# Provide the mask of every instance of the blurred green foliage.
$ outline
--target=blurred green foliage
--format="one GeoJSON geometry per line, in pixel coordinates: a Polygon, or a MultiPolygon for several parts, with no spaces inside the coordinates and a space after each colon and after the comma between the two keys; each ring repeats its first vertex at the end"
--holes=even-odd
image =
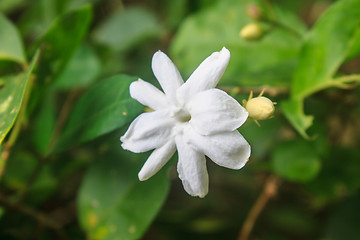
{"type": "Polygon", "coordinates": [[[28,88],[32,86],[31,74],[34,68],[36,62],[38,58],[38,52],[37,52],[30,66],[26,72],[15,75],[8,75],[3,78],[4,84],[0,93],[0,98],[2,99],[0,115],[2,122],[0,128],[0,143],[2,143],[6,135],[10,129],[13,125],[16,118],[20,110],[22,102],[24,98],[28,98],[29,92],[28,88]]]}
{"type": "Polygon", "coordinates": [[[104,156],[102,161],[99,161],[93,164],[86,175],[79,193],[78,202],[78,210],[80,223],[92,239],[135,239],[140,238],[156,214],[160,209],[167,195],[169,184],[165,171],[146,182],[140,182],[137,177],[137,171],[141,164],[140,157],[146,157],[142,154],[135,158],[129,154],[120,153],[122,156],[130,161],[118,161],[119,154],[115,154],[109,153],[104,156]]]}
{"type": "Polygon", "coordinates": [[[285,114],[302,136],[307,137],[306,131],[312,124],[312,117],[304,115],[303,110],[301,106],[305,98],[315,92],[331,87],[340,87],[345,88],[347,81],[342,79],[334,79],[336,73],[339,67],[349,55],[357,55],[359,49],[352,47],[358,45],[360,33],[359,20],[359,14],[360,2],[355,0],[338,3],[336,4],[326,12],[311,30],[304,43],[299,58],[299,62],[292,83],[292,93],[291,100],[284,102],[284,108],[285,114]]]}
{"type": "Polygon", "coordinates": [[[131,120],[140,113],[143,107],[137,102],[132,100],[129,93],[129,89],[130,83],[138,79],[124,75],[117,75],[106,79],[95,85],[85,93],[82,96],[75,105],[69,118],[68,123],[59,137],[58,148],[65,149],[69,146],[73,146],[80,143],[90,140],[119,128],[131,120]]]}
{"type": "Polygon", "coordinates": [[[22,42],[21,42],[19,34],[16,28],[6,17],[1,14],[0,17],[0,25],[2,30],[0,40],[0,59],[4,60],[8,60],[15,61],[20,63],[24,63],[25,61],[24,51],[22,42]]]}
{"type": "Polygon", "coordinates": [[[360,137],[360,91],[356,84],[360,79],[359,71],[360,35],[360,0],[319,1],[217,0],[175,0],[171,1],[139,0],[0,0],[0,239],[126,239],[236,239],[241,227],[270,175],[277,175],[281,180],[278,193],[266,206],[257,220],[249,239],[326,239],[330,240],[359,239],[360,137]],[[129,84],[139,77],[158,86],[150,67],[152,53],[160,49],[171,56],[185,80],[206,56],[224,46],[231,51],[231,60],[219,86],[240,102],[248,97],[251,90],[257,93],[266,88],[265,95],[279,103],[274,118],[261,122],[259,128],[250,118],[239,130],[252,146],[252,153],[249,163],[239,171],[221,168],[209,161],[210,193],[205,199],[190,198],[183,190],[175,169],[176,155],[160,172],[145,182],[140,182],[136,175],[149,154],[133,154],[122,150],[119,139],[129,124],[144,108],[129,96],[129,84]],[[256,21],[264,30],[262,37],[255,41],[246,41],[239,36],[242,27],[256,21]],[[247,15],[247,9],[251,4],[259,7],[264,15],[256,20],[247,15]]]}
{"type": "MultiPolygon", "coordinates": [[[[179,31],[176,35],[171,46],[171,52],[174,57],[175,63],[186,76],[190,75],[194,69],[209,53],[208,49],[221,49],[224,45],[231,51],[231,63],[227,69],[221,81],[222,85],[236,86],[240,83],[243,85],[255,86],[260,85],[283,86],[288,86],[297,61],[297,56],[301,43],[301,37],[287,32],[282,29],[275,29],[270,33],[261,41],[255,43],[244,40],[239,37],[239,33],[242,27],[251,21],[245,13],[247,6],[255,1],[237,1],[220,1],[217,5],[195,14],[186,19],[179,29],[179,31]]],[[[306,29],[304,25],[294,14],[277,7],[272,9],[278,18],[277,20],[296,29],[302,35],[306,29]]]]}

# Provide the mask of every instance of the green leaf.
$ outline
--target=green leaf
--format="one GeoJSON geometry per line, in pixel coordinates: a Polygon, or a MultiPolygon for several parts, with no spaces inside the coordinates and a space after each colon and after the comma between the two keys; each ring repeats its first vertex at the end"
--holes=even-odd
{"type": "Polygon", "coordinates": [[[25,57],[23,44],[20,35],[17,30],[15,25],[10,22],[4,15],[0,13],[0,60],[8,60],[17,62],[21,64],[25,64],[26,63],[26,59],[25,57]]]}
{"type": "Polygon", "coordinates": [[[16,76],[9,76],[1,78],[5,83],[4,87],[0,88],[0,143],[2,142],[7,134],[10,130],[14,123],[19,111],[20,110],[24,94],[33,70],[39,56],[39,52],[37,51],[28,69],[25,73],[20,74],[16,76]]]}
{"type": "Polygon", "coordinates": [[[138,78],[125,75],[117,75],[102,81],[95,85],[80,98],[73,109],[68,122],[60,138],[57,148],[62,149],[93,139],[123,126],[141,112],[143,107],[129,96],[129,84],[138,78]]]}
{"type": "Polygon", "coordinates": [[[286,117],[291,123],[296,130],[297,130],[300,135],[306,139],[310,139],[310,138],[306,132],[306,131],[312,124],[313,120],[313,116],[305,115],[304,113],[303,106],[303,102],[300,100],[289,100],[281,103],[281,107],[286,117]]]}
{"type": "Polygon", "coordinates": [[[312,125],[312,117],[304,115],[303,106],[303,99],[315,92],[329,87],[334,86],[335,80],[332,79],[339,67],[348,56],[357,52],[356,39],[359,35],[359,27],[360,19],[358,13],[360,6],[360,0],[344,0],[336,3],[326,11],[319,21],[315,25],[307,37],[300,54],[298,67],[295,73],[292,85],[292,100],[283,104],[284,113],[287,118],[294,127],[303,137],[307,138],[306,130],[312,125]]]}
{"type": "Polygon", "coordinates": [[[160,27],[154,15],[146,10],[141,8],[127,8],[124,10],[115,12],[108,18],[96,28],[93,35],[93,39],[97,42],[104,45],[108,46],[116,51],[129,49],[141,41],[145,39],[156,37],[160,32],[160,27]]]}
{"type": "Polygon", "coordinates": [[[56,88],[61,89],[70,89],[76,87],[83,87],[87,86],[91,83],[94,82],[99,75],[101,70],[100,62],[94,51],[91,47],[85,45],[81,45],[77,50],[73,56],[68,63],[63,71],[55,81],[54,84],[56,88]]]}
{"type": "Polygon", "coordinates": [[[327,86],[332,86],[331,82],[334,75],[347,56],[355,41],[358,36],[360,20],[359,16],[360,0],[345,0],[337,2],[330,7],[317,22],[307,37],[300,54],[298,67],[295,73],[292,88],[292,97],[302,99],[319,90],[323,89],[327,86]]]}
{"type": "Polygon", "coordinates": [[[166,175],[166,171],[162,171],[158,173],[150,179],[144,182],[140,182],[137,177],[137,173],[140,169],[141,162],[133,157],[129,152],[127,155],[120,156],[108,156],[96,162],[88,171],[82,184],[78,198],[78,212],[81,225],[91,239],[113,240],[118,239],[124,240],[139,239],[150,224],[161,207],[167,195],[169,187],[169,181],[166,175]]]}
{"type": "Polygon", "coordinates": [[[311,180],[317,175],[319,171],[321,166],[321,162],[316,153],[309,143],[301,139],[297,140],[283,143],[278,145],[275,150],[272,157],[272,163],[274,171],[278,174],[289,180],[295,181],[304,182],[311,180]]]}
{"type": "MultiPolygon", "coordinates": [[[[261,40],[254,42],[249,42],[242,39],[239,35],[240,30],[251,21],[246,15],[246,7],[250,4],[255,4],[255,1],[249,0],[238,1],[230,0],[220,1],[212,7],[188,17],[183,23],[175,37],[170,49],[172,58],[184,76],[189,76],[202,61],[214,51],[219,51],[224,46],[230,50],[231,54],[230,62],[219,84],[232,86],[245,85],[255,86],[260,85],[289,86],[289,81],[296,66],[298,53],[301,46],[301,37],[295,37],[293,34],[278,28],[274,29],[270,32],[261,40]]],[[[276,19],[286,25],[296,29],[301,33],[305,30],[304,26],[294,15],[279,8],[275,8],[276,19]]]]}
{"type": "MultiPolygon", "coordinates": [[[[36,46],[43,46],[43,51],[41,66],[51,73],[59,74],[78,47],[86,34],[90,24],[92,16],[92,9],[90,6],[86,6],[79,9],[73,10],[66,13],[57,18],[48,30],[37,42],[36,46]]],[[[45,73],[47,76],[49,73],[45,73]]]]}

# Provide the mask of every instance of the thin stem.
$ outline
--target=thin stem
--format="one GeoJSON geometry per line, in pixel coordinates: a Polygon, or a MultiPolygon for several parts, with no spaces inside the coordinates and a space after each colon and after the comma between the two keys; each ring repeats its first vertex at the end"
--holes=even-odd
{"type": "Polygon", "coordinates": [[[58,137],[65,124],[68,117],[72,108],[72,107],[80,92],[77,90],[72,90],[68,95],[59,114],[59,116],[55,125],[55,127],[49,143],[49,145],[45,153],[46,156],[51,152],[56,145],[57,141],[58,141],[58,137]]]}
{"type": "Polygon", "coordinates": [[[306,91],[302,92],[302,94],[298,97],[301,99],[303,99],[311,95],[316,92],[323,90],[327,88],[333,87],[346,88],[352,87],[352,85],[349,85],[350,83],[355,82],[360,82],[360,74],[352,74],[354,75],[349,75],[336,78],[326,81],[306,91]]]}
{"type": "Polygon", "coordinates": [[[289,33],[293,34],[296,38],[302,37],[302,34],[296,30],[288,26],[283,24],[284,23],[279,22],[275,19],[276,17],[276,15],[271,3],[270,2],[269,0],[265,0],[264,2],[266,7],[268,10],[269,15],[262,19],[263,21],[268,23],[272,25],[273,27],[277,27],[289,32],[289,33]]]}
{"type": "Polygon", "coordinates": [[[277,194],[278,186],[278,182],[279,180],[277,176],[273,175],[267,178],[264,188],[262,192],[255,203],[252,207],[243,225],[238,237],[238,240],[247,240],[249,237],[252,230],[257,219],[269,200],[277,194]]]}
{"type": "Polygon", "coordinates": [[[271,96],[282,95],[286,95],[290,94],[290,92],[288,88],[284,87],[274,87],[268,86],[262,87],[264,86],[258,87],[237,87],[223,86],[219,88],[231,95],[242,94],[249,94],[250,92],[259,93],[265,88],[266,89],[266,93],[271,96]]]}
{"type": "Polygon", "coordinates": [[[263,21],[268,23],[272,25],[274,27],[280,28],[292,34],[296,37],[298,38],[300,37],[301,39],[302,35],[302,34],[296,30],[274,19],[264,19],[263,21]]]}
{"type": "Polygon", "coordinates": [[[339,77],[332,80],[336,82],[345,83],[358,82],[360,81],[360,74],[353,74],[351,75],[350,75],[339,77]]]}

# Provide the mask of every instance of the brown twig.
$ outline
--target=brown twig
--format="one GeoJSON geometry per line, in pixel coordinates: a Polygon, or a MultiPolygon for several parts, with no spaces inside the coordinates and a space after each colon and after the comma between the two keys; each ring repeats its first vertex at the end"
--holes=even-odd
{"type": "Polygon", "coordinates": [[[282,95],[282,94],[286,95],[290,94],[290,92],[288,88],[284,87],[273,87],[269,86],[251,87],[235,87],[223,86],[219,88],[226,92],[230,93],[230,95],[243,94],[249,94],[251,91],[255,93],[260,93],[264,88],[266,89],[266,93],[271,96],[282,95]]]}
{"type": "MultiPolygon", "coordinates": [[[[48,149],[45,155],[47,155],[52,149],[56,144],[57,138],[63,127],[68,117],[74,102],[77,98],[79,94],[79,90],[75,90],[71,92],[70,92],[59,114],[59,116],[54,129],[51,139],[49,143],[48,149]]],[[[20,191],[19,197],[17,203],[21,204],[25,198],[29,190],[37,178],[43,168],[44,164],[46,164],[49,160],[49,158],[43,158],[45,159],[40,159],[35,169],[32,173],[25,187],[21,193],[20,191]]]]}
{"type": "Polygon", "coordinates": [[[271,175],[266,181],[264,188],[262,192],[255,203],[252,207],[243,225],[238,237],[238,240],[247,240],[249,237],[255,223],[258,217],[262,211],[269,200],[277,194],[279,178],[275,175],[271,175]]]}
{"type": "MultiPolygon", "coordinates": [[[[73,90],[75,91],[70,92],[67,97],[64,104],[60,111],[59,116],[55,125],[55,127],[47,150],[45,154],[45,155],[49,155],[48,154],[56,144],[58,136],[64,126],[65,123],[67,119],[72,108],[74,102],[77,98],[80,92],[77,90],[73,90]]],[[[50,158],[43,158],[45,159],[40,159],[36,167],[32,173],[25,187],[22,192],[20,192],[17,204],[21,204],[25,198],[29,190],[37,178],[43,168],[44,164],[48,162],[50,158]]]]}
{"type": "Polygon", "coordinates": [[[48,149],[46,150],[45,155],[48,155],[53,149],[56,145],[58,138],[59,135],[64,126],[69,115],[73,105],[75,101],[79,95],[80,91],[78,90],[72,90],[68,95],[59,114],[59,116],[55,125],[55,127],[49,143],[48,149]]]}

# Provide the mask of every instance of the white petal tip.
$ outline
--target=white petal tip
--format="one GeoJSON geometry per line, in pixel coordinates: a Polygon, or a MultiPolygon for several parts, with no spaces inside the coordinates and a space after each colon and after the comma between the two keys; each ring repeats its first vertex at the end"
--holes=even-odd
{"type": "Polygon", "coordinates": [[[198,189],[198,191],[197,192],[192,190],[193,191],[188,192],[190,191],[187,191],[188,194],[194,197],[204,198],[208,193],[208,186],[207,189],[198,189]]]}
{"type": "Polygon", "coordinates": [[[206,193],[204,194],[198,195],[199,198],[203,198],[208,194],[206,193]]]}
{"type": "Polygon", "coordinates": [[[140,79],[137,80],[132,82],[129,87],[129,91],[131,98],[135,99],[134,91],[135,93],[137,86],[137,85],[140,81],[140,79]]]}
{"type": "Polygon", "coordinates": [[[230,56],[230,51],[225,47],[223,47],[220,52],[221,54],[225,54],[230,56]]]}
{"type": "Polygon", "coordinates": [[[124,150],[128,150],[128,148],[127,144],[123,142],[121,145],[121,146],[124,150]]]}
{"type": "Polygon", "coordinates": [[[208,194],[208,190],[207,190],[203,192],[201,192],[195,193],[195,192],[192,194],[190,194],[191,196],[196,197],[203,198],[208,194]]]}
{"type": "Polygon", "coordinates": [[[163,56],[161,55],[166,55],[160,50],[159,50],[155,52],[153,56],[153,61],[154,59],[155,58],[163,56]]]}
{"type": "Polygon", "coordinates": [[[187,192],[190,196],[195,197],[204,198],[207,194],[209,192],[204,193],[200,193],[188,192],[187,190],[187,192]]]}
{"type": "Polygon", "coordinates": [[[135,84],[140,83],[138,82],[144,81],[142,79],[138,78],[138,79],[132,82],[131,81],[130,88],[135,84]]]}
{"type": "Polygon", "coordinates": [[[236,170],[238,170],[242,168],[246,165],[246,162],[249,160],[247,159],[245,163],[243,163],[242,163],[235,167],[236,170]]]}
{"type": "Polygon", "coordinates": [[[233,168],[236,170],[238,170],[244,167],[249,160],[249,156],[245,161],[240,161],[242,162],[235,167],[233,168]]]}
{"type": "Polygon", "coordinates": [[[225,51],[223,52],[229,52],[229,51],[224,45],[223,48],[222,47],[221,52],[225,51]]]}
{"type": "Polygon", "coordinates": [[[140,174],[139,172],[138,177],[140,181],[144,181],[148,179],[149,178],[145,178],[145,177],[140,175],[140,174]]]}
{"type": "Polygon", "coordinates": [[[151,176],[150,176],[143,171],[143,170],[142,168],[138,174],[138,177],[140,181],[144,181],[148,180],[151,176]]]}
{"type": "Polygon", "coordinates": [[[226,65],[227,65],[230,58],[230,52],[227,48],[223,47],[220,51],[214,52],[208,57],[212,57],[213,60],[217,59],[222,59],[222,60],[225,64],[226,65]]]}
{"type": "Polygon", "coordinates": [[[142,88],[145,83],[146,85],[146,82],[140,78],[138,78],[138,79],[132,82],[131,83],[129,87],[130,96],[134,99],[138,101],[137,99],[137,95],[139,94],[135,94],[141,89],[139,88],[142,88]]]}

